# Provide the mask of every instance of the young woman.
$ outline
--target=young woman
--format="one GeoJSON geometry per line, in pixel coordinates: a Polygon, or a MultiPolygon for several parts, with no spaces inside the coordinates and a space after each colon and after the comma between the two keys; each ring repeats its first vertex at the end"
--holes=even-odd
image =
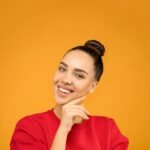
{"type": "Polygon", "coordinates": [[[45,112],[40,113],[27,116],[18,121],[10,143],[11,150],[127,150],[128,144],[128,139],[121,133],[114,120],[108,117],[96,116],[91,116],[84,106],[83,101],[86,97],[86,95],[94,91],[98,83],[103,72],[103,63],[101,58],[104,54],[105,50],[104,46],[98,41],[94,40],[89,40],[82,46],[78,46],[73,48],[66,52],[61,60],[53,80],[54,82],[54,95],[56,103],[55,107],[45,112]]]}

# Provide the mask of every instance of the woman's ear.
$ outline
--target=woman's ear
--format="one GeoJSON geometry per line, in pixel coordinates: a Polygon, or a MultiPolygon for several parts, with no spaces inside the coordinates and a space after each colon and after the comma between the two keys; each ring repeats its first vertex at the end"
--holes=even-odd
{"type": "Polygon", "coordinates": [[[96,89],[98,82],[99,81],[93,81],[91,85],[91,87],[89,91],[89,93],[91,93],[96,89]]]}

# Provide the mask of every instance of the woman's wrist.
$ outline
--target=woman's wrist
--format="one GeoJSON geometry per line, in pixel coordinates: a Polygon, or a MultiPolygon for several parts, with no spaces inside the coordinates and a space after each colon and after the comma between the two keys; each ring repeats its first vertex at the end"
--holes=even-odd
{"type": "Polygon", "coordinates": [[[64,134],[66,134],[66,136],[69,132],[71,128],[71,127],[68,126],[68,127],[61,123],[58,130],[64,134]]]}

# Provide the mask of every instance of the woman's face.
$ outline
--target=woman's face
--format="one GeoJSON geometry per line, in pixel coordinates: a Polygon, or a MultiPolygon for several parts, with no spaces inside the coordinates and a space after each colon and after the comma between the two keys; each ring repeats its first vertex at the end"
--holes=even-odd
{"type": "Polygon", "coordinates": [[[95,75],[94,68],[94,61],[92,57],[84,52],[82,51],[76,50],[68,53],[63,57],[59,64],[59,66],[55,74],[53,79],[54,83],[54,93],[55,99],[57,104],[64,104],[72,100],[85,95],[94,90],[97,84],[97,81],[95,81],[94,76],[95,75]]]}

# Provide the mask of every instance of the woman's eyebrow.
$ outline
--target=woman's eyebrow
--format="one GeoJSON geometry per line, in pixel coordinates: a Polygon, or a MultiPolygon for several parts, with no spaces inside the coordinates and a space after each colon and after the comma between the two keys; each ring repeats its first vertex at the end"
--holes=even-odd
{"type": "MultiPolygon", "coordinates": [[[[82,72],[86,74],[88,74],[85,70],[77,68],[73,69],[78,72],[82,72]]],[[[61,61],[61,62],[59,63],[63,65],[67,67],[69,66],[65,63],[61,61]]]]}

